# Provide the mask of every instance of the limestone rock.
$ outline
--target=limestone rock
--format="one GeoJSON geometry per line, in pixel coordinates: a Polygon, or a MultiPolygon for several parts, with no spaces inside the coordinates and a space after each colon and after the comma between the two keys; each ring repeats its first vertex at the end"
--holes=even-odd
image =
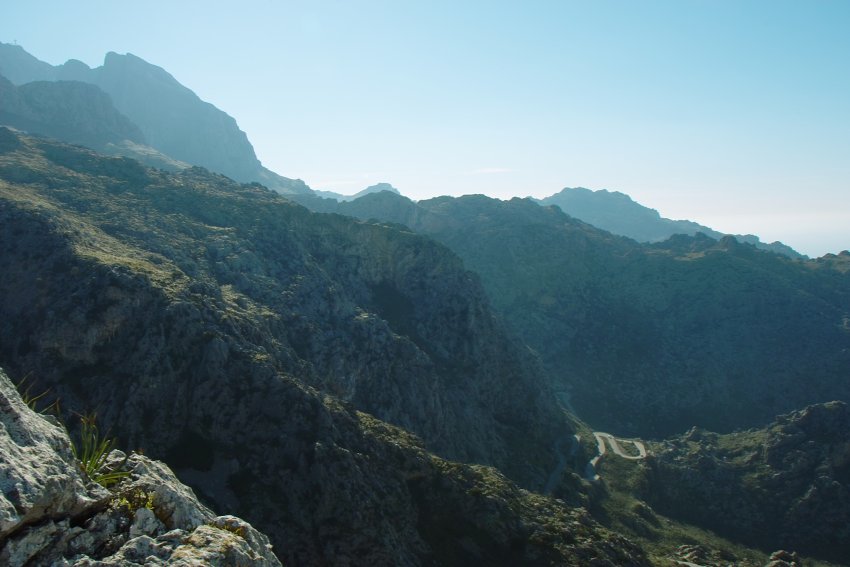
{"type": "Polygon", "coordinates": [[[108,498],[108,492],[96,485],[87,484],[78,471],[64,430],[31,411],[24,403],[13,385],[0,370],[0,455],[1,463],[0,474],[0,539],[29,525],[53,518],[73,517],[108,498]]]}
{"type": "MultiPolygon", "coordinates": [[[[70,441],[65,430],[27,407],[4,372],[0,369],[0,508],[0,564],[15,567],[30,565],[94,566],[167,565],[255,565],[278,566],[279,562],[272,552],[267,538],[241,519],[230,516],[217,517],[198,501],[190,489],[180,483],[166,466],[134,453],[126,462],[131,475],[110,491],[84,478],[71,451],[70,441]]],[[[123,461],[123,455],[116,453],[110,458],[123,461]]]]}

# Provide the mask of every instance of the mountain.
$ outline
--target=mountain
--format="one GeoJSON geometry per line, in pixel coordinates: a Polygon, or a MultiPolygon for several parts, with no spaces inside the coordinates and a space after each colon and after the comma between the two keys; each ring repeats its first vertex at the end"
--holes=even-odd
{"type": "MultiPolygon", "coordinates": [[[[701,232],[719,241],[725,235],[710,228],[688,220],[673,220],[661,217],[657,210],[646,207],[635,202],[627,195],[620,192],[610,192],[606,190],[593,191],[585,188],[566,188],[558,193],[537,201],[543,205],[555,205],[571,216],[617,235],[626,236],[640,242],[660,242],[677,234],[694,235],[701,232]]],[[[758,248],[782,254],[792,258],[803,258],[801,254],[780,242],[764,243],[755,235],[732,235],[740,242],[752,244],[758,248]]]]}
{"type": "Polygon", "coordinates": [[[850,399],[850,323],[850,256],[847,252],[807,262],[765,252],[727,236],[718,241],[702,234],[673,237],[663,243],[643,244],[601,230],[570,217],[554,207],[543,207],[528,199],[501,201],[483,196],[443,197],[416,202],[388,193],[380,193],[343,203],[306,196],[298,199],[313,210],[345,214],[364,219],[378,219],[407,226],[448,246],[479,276],[493,303],[517,336],[540,355],[562,399],[569,402],[580,417],[599,429],[647,437],[671,435],[697,425],[721,432],[763,424],[778,414],[814,403],[850,399]]]}
{"type": "Polygon", "coordinates": [[[177,161],[149,146],[140,129],[114,107],[109,96],[95,85],[74,81],[35,81],[17,87],[0,74],[0,123],[31,133],[57,138],[70,143],[85,145],[107,154],[131,157],[151,166],[174,171],[191,167],[187,163],[177,161]]]}
{"type": "Polygon", "coordinates": [[[649,565],[641,549],[598,525],[584,510],[518,488],[542,486],[559,457],[551,448],[574,428],[550,393],[532,356],[509,338],[491,311],[476,277],[444,246],[394,227],[313,213],[256,184],[243,185],[196,167],[174,173],[145,168],[133,160],[100,156],[87,149],[0,130],[0,362],[16,381],[26,376],[58,398],[65,418],[94,411],[125,447],[142,448],[147,455],[164,460],[213,507],[234,512],[268,534],[280,558],[287,564],[467,565],[472,564],[649,565]],[[407,427],[420,438],[387,422],[407,427]]]}
{"type": "Polygon", "coordinates": [[[778,417],[767,427],[721,435],[697,428],[653,446],[644,482],[645,496],[654,509],[707,526],[718,533],[770,549],[781,546],[840,563],[850,557],[850,412],[844,402],[831,402],[812,406],[778,417]]]}
{"type": "Polygon", "coordinates": [[[139,128],[114,108],[109,97],[94,85],[73,81],[46,82],[42,81],[33,82],[17,87],[0,75],[0,121],[17,128],[102,150],[109,144],[128,140],[137,144],[145,144],[145,138],[139,128]]]}
{"type": "Polygon", "coordinates": [[[345,195],[331,191],[314,190],[313,192],[317,195],[323,198],[332,199],[339,201],[350,201],[372,193],[377,193],[385,191],[400,195],[399,191],[389,183],[379,183],[366,188],[353,195],[345,195]]]}
{"type": "Polygon", "coordinates": [[[282,177],[262,166],[244,132],[240,130],[234,119],[211,104],[204,101],[163,69],[131,54],[121,55],[111,52],[106,55],[103,65],[93,69],[78,60],[70,60],[62,65],[53,66],[40,61],[24,51],[20,46],[0,43],[0,73],[18,86],[35,81],[76,81],[94,84],[109,96],[116,109],[140,129],[148,145],[174,160],[208,168],[242,182],[258,182],[284,193],[310,192],[303,182],[282,177]]]}

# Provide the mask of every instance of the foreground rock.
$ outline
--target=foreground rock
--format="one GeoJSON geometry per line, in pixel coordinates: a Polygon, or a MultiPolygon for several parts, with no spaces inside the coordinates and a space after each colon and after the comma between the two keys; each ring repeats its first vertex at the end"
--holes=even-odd
{"type": "MultiPolygon", "coordinates": [[[[181,484],[165,465],[136,454],[131,455],[126,464],[130,475],[110,491],[83,477],[73,456],[68,436],[64,429],[50,422],[27,407],[4,372],[0,370],[0,548],[0,564],[15,567],[28,565],[103,566],[148,565],[280,565],[265,536],[240,519],[232,516],[217,516],[200,503],[189,488],[181,484]]],[[[114,458],[124,460],[116,451],[114,458]]]]}

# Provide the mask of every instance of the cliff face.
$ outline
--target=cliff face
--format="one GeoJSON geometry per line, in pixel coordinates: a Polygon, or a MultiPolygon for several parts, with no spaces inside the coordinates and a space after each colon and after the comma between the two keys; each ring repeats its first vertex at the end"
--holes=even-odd
{"type": "Polygon", "coordinates": [[[94,409],[125,445],[165,459],[210,502],[236,512],[268,532],[281,556],[293,564],[335,563],[418,564],[438,558],[445,565],[481,560],[496,564],[515,564],[517,559],[580,564],[589,557],[642,561],[639,551],[590,522],[570,527],[583,513],[521,491],[491,468],[448,463],[428,453],[415,437],[382,423],[369,414],[406,427],[421,436],[427,448],[454,459],[496,465],[525,485],[540,485],[555,461],[551,445],[571,428],[534,371],[533,359],[510,342],[490,311],[478,282],[446,248],[395,228],[315,215],[256,185],[240,185],[196,168],[175,175],[146,169],[136,163],[0,130],[0,256],[6,269],[0,275],[0,358],[16,377],[30,373],[59,396],[66,411],[94,409]]]}
{"type": "Polygon", "coordinates": [[[735,539],[769,548],[782,546],[825,559],[843,562],[850,554],[850,413],[843,402],[832,402],[813,406],[779,417],[766,428],[721,435],[698,429],[655,446],[648,463],[647,496],[656,509],[705,526],[735,539]]]}
{"type": "Polygon", "coordinates": [[[403,224],[448,246],[463,259],[466,267],[479,274],[491,300],[516,334],[540,354],[557,389],[561,389],[583,419],[603,430],[646,436],[669,435],[698,425],[720,431],[763,424],[776,415],[811,403],[850,398],[850,386],[845,378],[850,367],[850,255],[845,253],[812,261],[797,261],[757,250],[730,237],[717,241],[704,236],[679,236],[649,246],[607,233],[570,217],[553,207],[541,207],[529,200],[500,201],[482,196],[442,197],[417,203],[384,191],[347,203],[309,197],[298,198],[310,208],[403,224]]]}

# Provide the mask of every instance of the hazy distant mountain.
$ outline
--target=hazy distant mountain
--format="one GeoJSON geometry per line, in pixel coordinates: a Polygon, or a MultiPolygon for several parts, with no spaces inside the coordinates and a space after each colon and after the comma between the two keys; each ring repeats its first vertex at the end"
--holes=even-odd
{"type": "MultiPolygon", "coordinates": [[[[549,197],[536,201],[545,205],[555,205],[571,216],[613,233],[631,238],[640,242],[660,242],[675,234],[693,235],[699,232],[716,239],[722,238],[724,234],[710,228],[688,220],[673,220],[662,217],[657,210],[646,207],[634,201],[626,194],[604,190],[596,191],[580,188],[567,188],[549,197]]],[[[794,258],[804,256],[781,242],[764,243],[755,235],[734,235],[738,241],[752,244],[759,248],[782,254],[794,258]]]]}
{"type": "Polygon", "coordinates": [[[136,125],[115,109],[108,95],[93,85],[75,81],[60,81],[56,82],[36,81],[17,87],[0,74],[0,121],[20,129],[100,149],[108,144],[127,140],[140,144],[145,144],[145,137],[136,125]]]}
{"type": "Polygon", "coordinates": [[[313,190],[314,193],[320,197],[325,198],[334,199],[338,201],[351,201],[371,193],[378,193],[383,191],[387,191],[398,195],[402,194],[394,187],[388,183],[378,183],[367,188],[353,195],[345,195],[331,191],[313,190]]]}
{"type": "Polygon", "coordinates": [[[53,66],[39,60],[27,53],[19,46],[0,43],[0,73],[18,86],[33,81],[56,81],[65,80],[80,81],[96,85],[110,96],[116,109],[138,126],[150,146],[176,160],[205,167],[243,182],[256,181],[285,193],[308,192],[309,188],[302,182],[281,177],[262,166],[244,132],[240,130],[234,119],[214,106],[202,100],[163,69],[131,54],[121,55],[111,52],[106,55],[103,66],[92,69],[80,61],[70,60],[63,65],[53,66]]]}
{"type": "Polygon", "coordinates": [[[27,132],[56,138],[71,143],[84,145],[111,155],[121,155],[134,158],[148,165],[173,171],[190,167],[187,163],[178,161],[147,145],[145,138],[140,129],[114,107],[110,97],[95,85],[77,81],[34,81],[17,87],[0,74],[0,123],[27,132]]]}

